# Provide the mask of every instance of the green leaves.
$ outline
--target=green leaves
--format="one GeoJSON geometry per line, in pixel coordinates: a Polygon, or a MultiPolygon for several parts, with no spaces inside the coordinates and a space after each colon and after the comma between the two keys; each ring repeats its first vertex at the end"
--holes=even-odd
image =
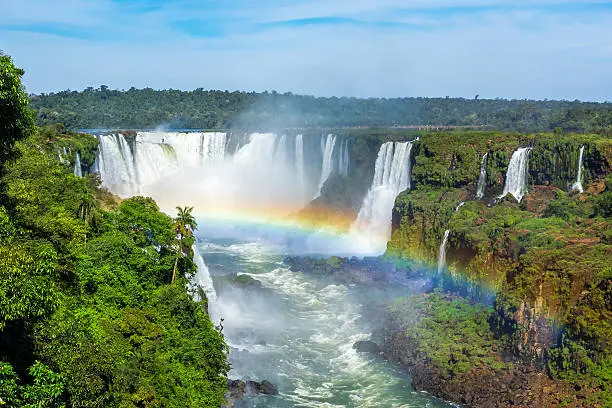
{"type": "Polygon", "coordinates": [[[0,331],[4,328],[8,322],[20,319],[33,320],[47,316],[57,305],[57,295],[52,274],[57,266],[55,259],[56,254],[49,248],[43,248],[36,258],[23,247],[18,245],[7,246],[0,244],[0,331]]]}
{"type": "Polygon", "coordinates": [[[28,370],[31,381],[25,384],[21,384],[17,375],[9,363],[0,362],[0,406],[5,406],[9,408],[65,408],[65,403],[63,402],[64,390],[63,377],[37,360],[28,370]]]}

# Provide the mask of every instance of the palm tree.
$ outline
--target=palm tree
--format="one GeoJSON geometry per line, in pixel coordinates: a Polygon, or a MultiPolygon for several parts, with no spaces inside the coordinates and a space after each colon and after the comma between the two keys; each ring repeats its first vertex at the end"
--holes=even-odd
{"type": "Polygon", "coordinates": [[[193,231],[197,228],[197,223],[191,213],[194,207],[177,207],[177,216],[174,221],[174,226],[178,242],[176,252],[176,256],[171,281],[172,284],[175,279],[178,261],[180,256],[185,254],[183,240],[186,237],[190,237],[193,235],[193,231]]]}

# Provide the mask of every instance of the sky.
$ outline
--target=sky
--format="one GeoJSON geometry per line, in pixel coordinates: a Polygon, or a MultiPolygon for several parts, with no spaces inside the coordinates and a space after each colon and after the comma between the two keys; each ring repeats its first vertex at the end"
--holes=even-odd
{"type": "Polygon", "coordinates": [[[486,98],[612,100],[612,1],[509,0],[88,0],[0,0],[0,50],[12,56],[16,64],[26,70],[24,81],[28,92],[34,93],[76,90],[103,85],[118,89],[150,87],[156,89],[207,89],[290,92],[320,96],[394,97],[406,96],[486,98]]]}

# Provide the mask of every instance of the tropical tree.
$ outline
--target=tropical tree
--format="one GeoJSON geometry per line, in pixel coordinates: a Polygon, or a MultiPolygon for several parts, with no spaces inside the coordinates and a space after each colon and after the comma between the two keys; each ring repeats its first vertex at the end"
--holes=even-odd
{"type": "Polygon", "coordinates": [[[177,216],[174,221],[174,225],[177,241],[176,250],[176,254],[171,281],[172,284],[175,279],[179,257],[189,254],[189,249],[193,243],[193,232],[197,227],[197,223],[193,215],[192,216],[193,207],[189,207],[176,207],[177,211],[177,216]]]}

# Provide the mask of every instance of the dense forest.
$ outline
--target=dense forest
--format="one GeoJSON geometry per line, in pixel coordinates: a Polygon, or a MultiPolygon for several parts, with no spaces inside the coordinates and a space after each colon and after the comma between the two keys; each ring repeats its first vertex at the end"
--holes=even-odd
{"type": "Polygon", "coordinates": [[[41,408],[76,407],[191,407],[220,406],[224,399],[228,366],[226,360],[227,347],[220,329],[213,325],[208,315],[205,295],[189,288],[188,280],[196,271],[191,248],[194,241],[191,231],[197,227],[189,208],[181,208],[175,220],[162,212],[151,198],[135,197],[122,201],[101,187],[97,174],[82,178],[73,175],[74,157],[79,150],[86,166],[91,163],[98,141],[90,135],[72,133],[55,126],[36,128],[20,79],[24,71],[15,67],[8,56],[0,56],[0,406],[41,408]]]}
{"type": "Polygon", "coordinates": [[[198,89],[193,91],[138,89],[132,88],[126,91],[112,90],[105,86],[95,89],[90,87],[80,92],[68,91],[30,96],[39,124],[62,123],[71,129],[109,129],[126,128],[135,129],[154,128],[161,125],[173,128],[196,129],[246,128],[263,130],[276,127],[334,127],[385,126],[477,126],[491,129],[527,132],[546,131],[558,129],[575,132],[612,132],[612,103],[599,103],[571,101],[496,100],[452,98],[378,98],[362,99],[341,97],[321,98],[291,94],[217,91],[198,89]]]}

